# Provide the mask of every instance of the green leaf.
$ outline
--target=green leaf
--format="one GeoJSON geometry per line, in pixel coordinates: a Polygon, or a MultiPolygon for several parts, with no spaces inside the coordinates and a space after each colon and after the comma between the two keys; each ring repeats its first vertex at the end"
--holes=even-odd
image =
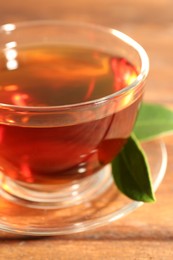
{"type": "Polygon", "coordinates": [[[112,162],[112,172],[114,180],[117,186],[121,192],[130,198],[134,200],[146,202],[152,202],[155,200],[152,188],[150,176],[150,172],[148,164],[143,151],[139,143],[133,134],[128,140],[126,144],[122,150],[116,158],[112,162]]]}
{"type": "Polygon", "coordinates": [[[138,116],[134,130],[133,130],[136,136],[139,140],[150,140],[159,136],[173,133],[173,111],[172,111],[165,107],[160,105],[143,103],[138,116]]]}

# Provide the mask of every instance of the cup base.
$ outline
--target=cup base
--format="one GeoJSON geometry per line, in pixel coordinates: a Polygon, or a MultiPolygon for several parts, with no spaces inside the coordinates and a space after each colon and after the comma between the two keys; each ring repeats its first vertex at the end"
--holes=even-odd
{"type": "Polygon", "coordinates": [[[105,192],[105,190],[109,188],[112,183],[112,178],[110,178],[111,172],[111,167],[112,166],[108,165],[93,175],[72,183],[64,185],[52,186],[36,185],[28,184],[23,185],[21,182],[17,182],[6,176],[2,172],[0,175],[0,179],[1,193],[4,198],[21,205],[26,207],[46,209],[57,208],[64,208],[69,207],[83,203],[88,200],[90,201],[105,192]],[[52,187],[52,190],[49,188],[52,187]]]}
{"type": "MultiPolygon", "coordinates": [[[[54,208],[50,209],[40,208],[32,208],[31,202],[25,201],[24,205],[20,205],[22,201],[18,197],[16,200],[18,203],[15,202],[15,196],[10,194],[1,187],[3,175],[0,178],[0,230],[21,235],[37,236],[70,235],[104,226],[120,219],[144,204],[143,202],[130,200],[128,197],[123,195],[117,188],[112,179],[112,174],[110,174],[110,179],[112,183],[109,188],[109,180],[106,188],[102,181],[102,190],[99,191],[95,190],[95,194],[89,200],[87,193],[83,203],[63,208],[54,208]],[[104,188],[106,192],[102,192],[104,188]],[[31,204],[29,207],[25,205],[31,204]]],[[[142,145],[149,163],[154,191],[157,190],[165,175],[167,163],[167,153],[165,145],[162,141],[156,139],[155,141],[143,143],[142,145]]],[[[92,178],[98,178],[96,173],[92,178]]],[[[106,178],[104,174],[101,176],[106,178]]],[[[99,185],[96,186],[99,190],[99,185]]],[[[107,177],[109,174],[106,173],[107,177]]]]}

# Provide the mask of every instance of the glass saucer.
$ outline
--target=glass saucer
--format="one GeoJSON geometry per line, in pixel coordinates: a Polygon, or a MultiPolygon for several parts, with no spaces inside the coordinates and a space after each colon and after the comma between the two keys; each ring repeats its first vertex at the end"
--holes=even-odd
{"type": "MultiPolygon", "coordinates": [[[[143,205],[145,203],[131,200],[118,191],[113,181],[112,184],[101,194],[96,197],[77,205],[61,209],[38,209],[22,206],[3,198],[1,190],[0,191],[0,230],[17,234],[37,236],[60,235],[71,234],[88,230],[103,226],[107,224],[115,221],[134,211],[137,208],[143,205]]],[[[162,181],[166,171],[167,161],[167,153],[165,145],[162,141],[153,141],[151,142],[147,142],[142,144],[148,159],[150,165],[154,190],[156,191],[162,181]]],[[[112,179],[111,172],[108,177],[112,179]]]]}

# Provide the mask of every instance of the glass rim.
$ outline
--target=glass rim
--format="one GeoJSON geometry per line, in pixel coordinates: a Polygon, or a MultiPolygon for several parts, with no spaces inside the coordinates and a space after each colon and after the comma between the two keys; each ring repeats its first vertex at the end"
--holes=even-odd
{"type": "Polygon", "coordinates": [[[98,105],[106,102],[114,98],[124,94],[130,90],[136,88],[139,84],[141,82],[145,80],[148,74],[149,70],[149,59],[147,54],[144,48],[135,40],[126,34],[118,30],[104,26],[91,23],[78,22],[66,20],[32,20],[34,21],[29,21],[5,24],[0,26],[0,33],[10,33],[15,30],[22,28],[28,28],[34,26],[34,27],[39,26],[66,26],[80,28],[84,28],[89,29],[111,35],[117,38],[123,42],[130,46],[138,53],[141,63],[141,68],[137,76],[134,81],[122,89],[117,91],[116,92],[106,96],[88,101],[71,104],[64,105],[50,106],[19,106],[10,104],[2,103],[0,101],[0,108],[9,109],[7,108],[17,111],[40,112],[53,112],[65,110],[72,108],[72,109],[90,105],[98,105]]]}

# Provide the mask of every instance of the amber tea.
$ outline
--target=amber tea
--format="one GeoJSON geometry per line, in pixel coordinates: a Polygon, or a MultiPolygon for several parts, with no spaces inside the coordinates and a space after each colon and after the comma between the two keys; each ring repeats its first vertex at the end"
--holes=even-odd
{"type": "MultiPolygon", "coordinates": [[[[58,126],[40,126],[30,125],[30,114],[22,116],[22,124],[16,123],[14,118],[10,116],[6,119],[1,120],[0,131],[0,162],[1,170],[12,179],[21,182],[37,184],[54,184],[65,183],[92,175],[113,159],[121,149],[131,132],[133,127],[141,97],[140,95],[134,102],[129,101],[118,111],[113,111],[106,116],[102,116],[98,119],[93,116],[94,111],[90,111],[82,122],[77,118],[75,122],[58,126]]],[[[82,47],[71,45],[66,45],[44,44],[42,45],[35,45],[16,48],[4,49],[0,54],[0,103],[22,107],[53,107],[79,104],[86,102],[97,100],[121,90],[134,81],[137,76],[137,69],[124,57],[114,55],[92,48],[82,47]]],[[[67,108],[67,114],[70,112],[67,108]]]]}

